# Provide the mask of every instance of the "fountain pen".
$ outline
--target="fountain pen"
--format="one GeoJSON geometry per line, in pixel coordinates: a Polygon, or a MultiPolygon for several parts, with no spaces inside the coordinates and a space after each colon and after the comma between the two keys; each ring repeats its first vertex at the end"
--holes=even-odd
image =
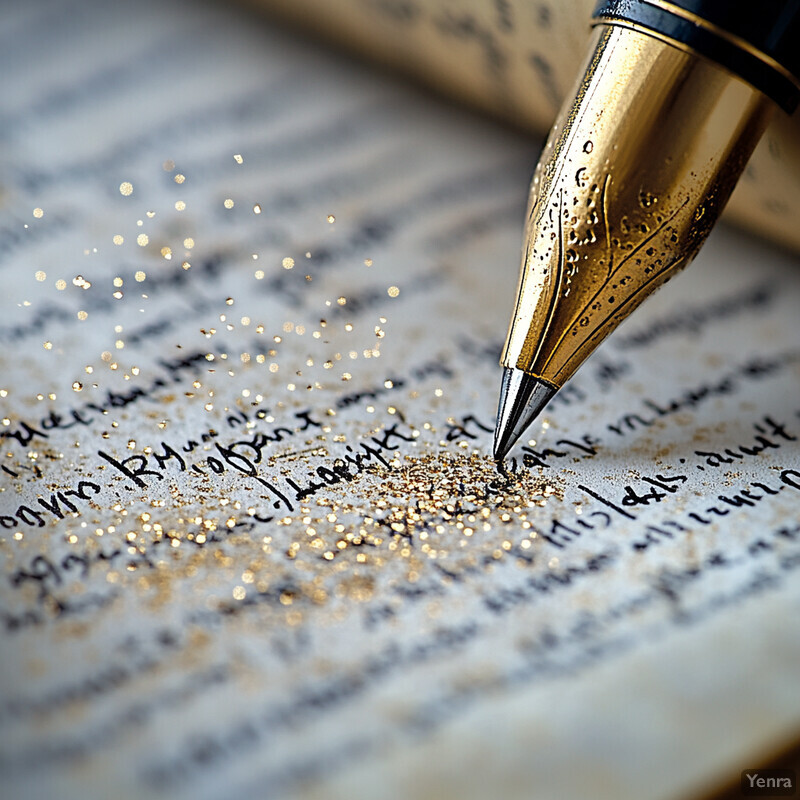
{"type": "Polygon", "coordinates": [[[503,374],[493,450],[499,462],[591,352],[647,297],[687,265],[698,252],[722,210],[770,118],[778,109],[791,114],[800,98],[800,0],[762,0],[758,4],[734,0],[603,0],[595,7],[591,48],[574,92],[565,101],[543,151],[531,184],[517,297],[501,359],[503,374]]]}

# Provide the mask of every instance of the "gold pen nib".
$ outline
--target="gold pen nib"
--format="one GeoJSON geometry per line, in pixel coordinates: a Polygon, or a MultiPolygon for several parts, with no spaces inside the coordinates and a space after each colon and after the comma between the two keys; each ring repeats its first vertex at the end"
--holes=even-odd
{"type": "Polygon", "coordinates": [[[686,266],[699,250],[738,179],[775,106],[767,97],[718,65],[640,31],[613,25],[597,27],[594,48],[573,99],[565,104],[543,152],[531,189],[517,298],[501,362],[504,374],[494,448],[496,458],[502,458],[556,391],[568,381],[589,355],[646,297],[686,266]]]}
{"type": "Polygon", "coordinates": [[[493,457],[499,461],[505,458],[510,449],[557,392],[557,388],[540,379],[514,368],[504,368],[493,446],[493,457]]]}

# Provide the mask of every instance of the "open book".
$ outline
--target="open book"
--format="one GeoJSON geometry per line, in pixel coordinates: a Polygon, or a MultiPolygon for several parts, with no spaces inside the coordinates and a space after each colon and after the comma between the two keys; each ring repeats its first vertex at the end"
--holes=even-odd
{"type": "Polygon", "coordinates": [[[21,4],[4,12],[0,54],[5,79],[0,118],[0,268],[5,279],[0,330],[0,629],[0,776],[4,796],[29,798],[510,797],[677,798],[709,792],[775,756],[800,734],[800,399],[800,271],[797,259],[730,230],[717,230],[694,265],[618,331],[563,391],[500,473],[489,456],[499,377],[497,360],[516,281],[522,217],[537,144],[298,40],[237,8],[147,1],[139,3],[21,4]]]}

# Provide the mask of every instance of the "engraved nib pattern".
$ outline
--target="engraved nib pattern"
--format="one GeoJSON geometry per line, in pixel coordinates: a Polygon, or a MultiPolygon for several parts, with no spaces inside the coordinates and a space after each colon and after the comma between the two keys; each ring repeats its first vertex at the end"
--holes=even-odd
{"type": "Polygon", "coordinates": [[[556,387],[519,369],[506,367],[503,374],[493,447],[494,458],[499,461],[503,459],[522,434],[545,407],[557,392],[556,387]]]}

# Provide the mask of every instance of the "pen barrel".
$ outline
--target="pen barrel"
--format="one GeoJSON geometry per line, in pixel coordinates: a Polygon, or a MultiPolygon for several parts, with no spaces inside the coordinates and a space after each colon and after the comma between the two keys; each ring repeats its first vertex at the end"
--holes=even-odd
{"type": "Polygon", "coordinates": [[[560,388],[602,340],[650,294],[688,264],[700,248],[717,219],[776,106],[764,94],[720,66],[624,25],[598,26],[589,60],[572,101],[563,107],[542,154],[531,188],[517,301],[501,362],[505,366],[520,369],[560,388]]]}
{"type": "Polygon", "coordinates": [[[761,0],[757,6],[749,0],[642,0],[600,0],[595,7],[594,23],[610,23],[642,30],[723,66],[764,93],[788,113],[794,111],[800,100],[800,0],[761,0]]]}

